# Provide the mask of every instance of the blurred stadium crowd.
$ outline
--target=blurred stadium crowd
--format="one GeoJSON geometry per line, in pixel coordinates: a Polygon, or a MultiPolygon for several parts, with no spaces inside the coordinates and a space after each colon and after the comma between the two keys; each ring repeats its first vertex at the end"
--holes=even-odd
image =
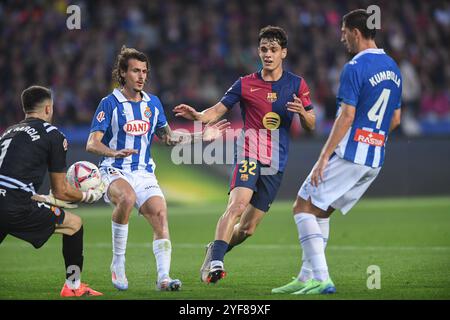
{"type": "MultiPolygon", "coordinates": [[[[238,77],[258,70],[257,37],[260,28],[269,24],[283,26],[289,35],[288,56],[285,68],[304,77],[309,84],[318,117],[318,136],[327,133],[334,118],[336,109],[335,98],[341,68],[350,57],[340,42],[341,16],[350,10],[376,4],[381,8],[382,32],[377,35],[377,43],[396,59],[402,71],[404,113],[402,131],[404,135],[450,134],[450,65],[449,61],[450,17],[450,5],[448,1],[290,1],[280,0],[260,1],[254,0],[238,1],[214,0],[192,1],[156,0],[102,1],[12,1],[0,2],[0,131],[23,118],[20,103],[20,93],[27,85],[38,84],[51,87],[55,95],[55,123],[59,126],[88,126],[100,99],[108,94],[113,87],[111,72],[115,57],[123,44],[134,47],[147,53],[150,59],[150,79],[146,89],[159,96],[164,104],[169,120],[173,119],[172,108],[179,103],[187,103],[201,110],[217,102],[238,77]],[[81,30],[68,30],[66,26],[67,8],[71,3],[81,6],[81,30]]],[[[232,116],[239,118],[237,107],[232,116]]]]}

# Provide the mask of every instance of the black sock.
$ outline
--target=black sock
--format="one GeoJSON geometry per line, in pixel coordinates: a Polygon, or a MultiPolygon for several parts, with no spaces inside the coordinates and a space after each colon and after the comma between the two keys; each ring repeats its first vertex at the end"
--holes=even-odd
{"type": "Polygon", "coordinates": [[[228,247],[226,251],[226,253],[227,253],[233,249],[235,247],[232,245],[228,245],[228,247]]]}
{"type": "Polygon", "coordinates": [[[223,262],[224,260],[224,256],[227,250],[228,244],[228,243],[222,240],[215,240],[212,247],[211,260],[218,260],[223,262]]]}
{"type": "Polygon", "coordinates": [[[80,275],[83,267],[83,226],[75,233],[71,236],[67,235],[63,235],[63,254],[65,262],[66,272],[66,279],[69,279],[73,281],[80,279],[80,275]]]}

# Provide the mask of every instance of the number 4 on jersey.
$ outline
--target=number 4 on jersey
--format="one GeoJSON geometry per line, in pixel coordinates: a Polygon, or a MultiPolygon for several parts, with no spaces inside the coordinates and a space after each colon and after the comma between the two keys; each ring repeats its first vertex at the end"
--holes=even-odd
{"type": "Polygon", "coordinates": [[[379,97],[372,107],[371,108],[368,113],[368,117],[370,121],[372,121],[376,122],[376,129],[380,129],[384,116],[388,102],[391,90],[389,89],[383,89],[379,97]]]}

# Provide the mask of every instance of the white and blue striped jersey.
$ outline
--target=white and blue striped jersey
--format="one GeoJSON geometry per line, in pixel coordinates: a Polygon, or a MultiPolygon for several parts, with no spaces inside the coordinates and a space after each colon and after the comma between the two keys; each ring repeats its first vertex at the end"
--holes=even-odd
{"type": "Polygon", "coordinates": [[[167,125],[167,121],[165,116],[163,107],[158,97],[142,91],[143,99],[139,102],[128,101],[123,94],[116,88],[111,94],[102,99],[97,109],[91,125],[90,133],[97,131],[105,132],[101,142],[113,150],[120,150],[126,148],[138,150],[138,154],[134,154],[124,158],[103,157],[100,162],[100,167],[105,167],[110,166],[127,171],[145,170],[153,173],[156,167],[151,155],[151,145],[154,134],[156,130],[167,125]]]}
{"type": "Polygon", "coordinates": [[[338,156],[349,161],[375,168],[381,167],[384,161],[385,145],[388,137],[390,124],[394,111],[401,107],[402,78],[398,67],[394,60],[385,53],[383,49],[366,49],[358,54],[344,66],[340,79],[340,85],[337,96],[338,115],[341,110],[340,107],[342,102],[356,108],[353,124],[338,145],[335,152],[338,156]]]}

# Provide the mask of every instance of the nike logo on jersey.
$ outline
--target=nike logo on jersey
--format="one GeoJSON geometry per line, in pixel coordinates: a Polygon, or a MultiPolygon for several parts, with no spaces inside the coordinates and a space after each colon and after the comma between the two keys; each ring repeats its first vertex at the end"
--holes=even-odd
{"type": "Polygon", "coordinates": [[[250,88],[250,92],[254,92],[259,90],[262,88],[250,88]]]}

